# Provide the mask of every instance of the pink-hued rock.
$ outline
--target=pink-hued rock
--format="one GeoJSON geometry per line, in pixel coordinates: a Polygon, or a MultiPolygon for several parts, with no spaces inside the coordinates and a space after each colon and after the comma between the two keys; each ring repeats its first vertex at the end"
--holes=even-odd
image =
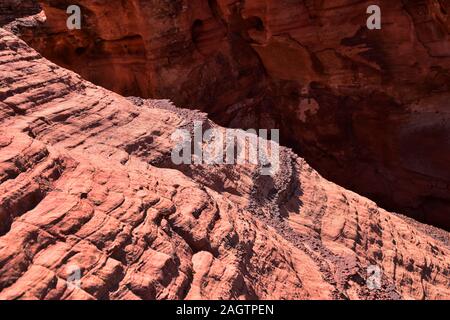
{"type": "Polygon", "coordinates": [[[0,30],[0,299],[352,299],[450,299],[450,259],[449,234],[383,210],[371,201],[325,180],[304,161],[288,149],[282,148],[280,170],[272,177],[258,175],[258,169],[249,165],[225,166],[218,165],[176,166],[170,162],[172,146],[171,134],[178,128],[187,128],[195,119],[215,127],[203,114],[176,108],[167,100],[127,99],[83,80],[76,74],[52,64],[10,33],[0,30]],[[381,289],[372,291],[366,286],[367,268],[374,265],[382,269],[381,289]],[[81,272],[80,287],[69,281],[75,267],[81,272]]]}
{"type": "Polygon", "coordinates": [[[2,0],[0,3],[0,26],[6,24],[15,20],[15,19],[30,16],[39,13],[41,9],[38,3],[38,0],[2,0]]]}
{"type": "Polygon", "coordinates": [[[338,1],[224,0],[130,1],[108,0],[74,0],[69,3],[82,6],[82,30],[67,31],[66,1],[40,0],[46,19],[42,16],[26,23],[26,29],[13,26],[29,44],[51,60],[78,73],[84,78],[123,95],[170,99],[178,106],[198,108],[208,113],[215,122],[228,127],[251,128],[280,128],[283,144],[291,146],[325,177],[347,188],[371,198],[384,207],[405,213],[424,222],[450,229],[450,178],[448,166],[450,160],[449,127],[450,71],[450,2],[442,0],[394,1],[390,0],[338,1]],[[367,30],[367,7],[374,4],[381,6],[382,30],[367,30]]]}

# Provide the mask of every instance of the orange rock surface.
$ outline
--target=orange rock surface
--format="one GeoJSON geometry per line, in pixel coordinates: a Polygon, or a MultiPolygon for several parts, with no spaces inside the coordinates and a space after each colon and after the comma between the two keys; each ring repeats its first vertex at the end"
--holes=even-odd
{"type": "Polygon", "coordinates": [[[259,176],[256,168],[249,165],[227,166],[174,166],[170,161],[172,146],[171,133],[198,120],[215,127],[202,113],[178,109],[166,100],[128,99],[85,81],[81,77],[50,62],[10,33],[0,30],[0,299],[346,299],[450,299],[450,259],[449,234],[384,210],[371,201],[325,180],[302,159],[286,148],[281,148],[281,167],[275,176],[259,176]],[[382,271],[381,288],[371,291],[366,284],[369,266],[378,266],[382,271]],[[81,270],[80,287],[68,285],[69,275],[74,266],[81,270]]]}
{"type": "Polygon", "coordinates": [[[42,23],[18,29],[24,39],[47,58],[78,73],[84,78],[123,95],[171,99],[177,106],[199,108],[209,114],[211,119],[223,126],[243,128],[280,128],[283,144],[292,147],[325,177],[347,188],[371,198],[384,207],[405,213],[421,221],[450,230],[449,120],[450,80],[450,2],[443,0],[394,1],[390,0],[365,1],[337,0],[333,1],[227,0],[128,1],[110,0],[75,0],[70,3],[82,6],[82,30],[68,31],[66,27],[66,1],[40,0],[46,19],[38,18],[42,23]],[[366,26],[368,5],[380,4],[382,16],[382,30],[368,30],[366,26]]]}
{"type": "Polygon", "coordinates": [[[6,24],[15,20],[18,18],[25,17],[39,13],[41,10],[37,0],[2,0],[0,3],[0,26],[6,24]]]}

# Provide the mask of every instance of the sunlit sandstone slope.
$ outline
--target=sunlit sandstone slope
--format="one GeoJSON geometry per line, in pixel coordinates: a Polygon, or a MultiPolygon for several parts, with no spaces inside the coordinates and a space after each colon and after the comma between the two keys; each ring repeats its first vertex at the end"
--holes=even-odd
{"type": "MultiPolygon", "coordinates": [[[[24,28],[15,28],[24,40],[50,60],[79,74],[85,79],[123,95],[170,99],[180,106],[198,108],[209,114],[211,119],[224,126],[243,128],[280,128],[283,144],[294,148],[322,175],[338,184],[368,197],[385,207],[404,213],[421,221],[450,230],[450,106],[450,0],[324,0],[174,0],[170,1],[114,0],[38,0],[44,12],[36,24],[26,22],[24,28]],[[82,16],[82,30],[68,30],[66,24],[68,5],[80,5],[82,16]],[[381,10],[382,30],[369,30],[366,25],[368,6],[378,4],[381,10]]],[[[16,12],[26,10],[14,6],[16,12]]]]}
{"type": "Polygon", "coordinates": [[[302,299],[369,299],[427,299],[450,298],[450,263],[449,234],[385,211],[370,201],[325,180],[303,160],[287,149],[281,148],[281,168],[274,177],[259,176],[257,168],[250,166],[176,166],[170,163],[171,135],[177,128],[188,127],[194,119],[215,127],[202,113],[178,109],[166,100],[127,99],[83,80],[76,74],[52,64],[10,33],[0,30],[0,298],[5,299],[302,299]],[[366,285],[367,267],[376,265],[382,268],[382,287],[372,292],[366,285]],[[80,288],[67,285],[68,269],[78,265],[82,275],[80,288]]]}

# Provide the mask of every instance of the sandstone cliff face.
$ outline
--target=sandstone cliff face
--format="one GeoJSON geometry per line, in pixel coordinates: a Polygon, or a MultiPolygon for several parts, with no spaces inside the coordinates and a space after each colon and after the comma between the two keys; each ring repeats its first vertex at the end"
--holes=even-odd
{"type": "Polygon", "coordinates": [[[450,259],[449,234],[380,209],[375,203],[325,180],[304,161],[288,149],[282,148],[281,169],[271,178],[258,176],[253,166],[173,166],[168,158],[173,147],[170,136],[176,129],[189,126],[194,119],[215,127],[203,114],[178,109],[165,100],[127,99],[83,80],[78,75],[52,64],[11,34],[0,28],[0,210],[0,299],[319,299],[411,298],[416,299],[450,298],[450,259]],[[367,267],[377,264],[382,270],[381,288],[372,292],[366,285],[367,267]],[[75,266],[81,271],[80,287],[69,285],[69,271],[75,266]]]}
{"type": "Polygon", "coordinates": [[[86,0],[56,1],[40,0],[48,20],[40,28],[22,29],[23,38],[52,61],[76,71],[88,80],[124,95],[172,99],[177,105],[202,109],[221,125],[246,128],[281,128],[284,144],[292,147],[306,158],[316,170],[339,184],[370,197],[386,207],[410,214],[417,219],[450,229],[450,160],[449,127],[450,3],[444,0],[375,1],[382,9],[382,30],[371,31],[366,28],[366,9],[373,1],[210,0],[144,1],[90,1],[86,0]],[[83,14],[83,29],[67,32],[65,10],[69,4],[80,4],[83,14]]]}
{"type": "Polygon", "coordinates": [[[18,18],[34,15],[40,12],[41,10],[37,0],[2,0],[0,3],[0,26],[1,26],[13,21],[18,18]]]}

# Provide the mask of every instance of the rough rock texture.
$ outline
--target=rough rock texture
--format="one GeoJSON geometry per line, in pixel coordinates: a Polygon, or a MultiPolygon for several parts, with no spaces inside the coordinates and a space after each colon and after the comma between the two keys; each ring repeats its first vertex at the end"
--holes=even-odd
{"type": "Polygon", "coordinates": [[[202,108],[220,125],[245,128],[281,128],[284,144],[292,147],[309,161],[321,174],[337,183],[367,196],[388,208],[407,213],[414,218],[450,229],[450,159],[449,126],[450,2],[446,0],[376,1],[209,0],[145,1],[91,0],[40,0],[48,20],[40,26],[21,30],[24,39],[45,56],[61,65],[74,70],[88,80],[124,95],[171,99],[179,106],[202,108]],[[80,4],[83,13],[82,30],[69,32],[64,25],[67,17],[65,10],[69,4],[80,4]],[[382,11],[382,31],[371,31],[366,28],[366,8],[372,4],[380,4],[382,11]]]}
{"type": "Polygon", "coordinates": [[[259,176],[257,168],[250,166],[175,166],[167,159],[172,147],[171,133],[178,128],[188,128],[193,120],[204,121],[205,125],[216,126],[198,112],[177,109],[166,100],[127,99],[83,80],[78,75],[52,64],[11,34],[0,28],[0,299],[313,299],[356,299],[379,298],[450,299],[450,259],[449,234],[385,211],[369,200],[325,180],[304,161],[288,149],[282,148],[281,169],[273,176],[259,176]],[[367,268],[377,264],[382,270],[382,288],[371,292],[366,285],[367,268]],[[70,286],[67,281],[74,267],[79,267],[82,275],[80,287],[70,286]]]}
{"type": "Polygon", "coordinates": [[[0,5],[0,26],[1,26],[13,21],[18,18],[34,15],[40,12],[41,10],[37,0],[1,0],[0,5]]]}

